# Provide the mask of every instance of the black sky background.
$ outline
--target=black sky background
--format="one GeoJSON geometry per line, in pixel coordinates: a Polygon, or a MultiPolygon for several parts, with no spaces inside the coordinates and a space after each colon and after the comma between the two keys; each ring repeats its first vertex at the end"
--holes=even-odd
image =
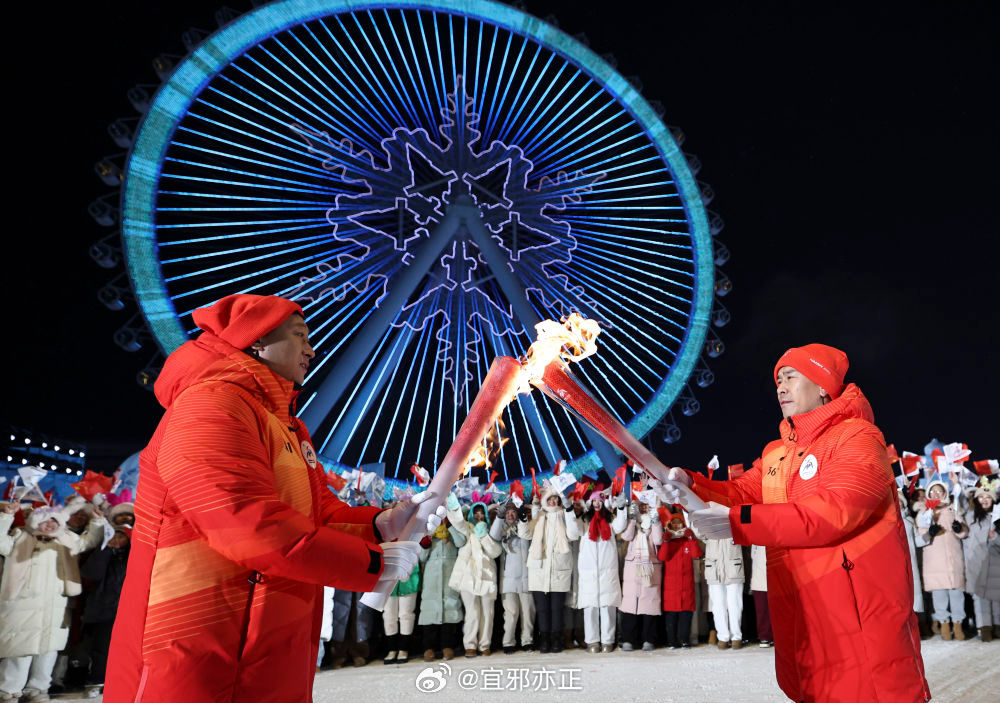
{"type": "MultiPolygon", "coordinates": [[[[701,178],[718,194],[711,206],[727,223],[719,237],[733,253],[724,270],[735,286],[724,302],[734,321],[719,331],[727,353],[710,363],[717,380],[709,389],[695,389],[703,410],[690,419],[677,414],[684,437],[675,445],[655,445],[664,462],[698,468],[715,452],[725,464],[751,461],[776,432],[779,415],[770,374],[776,358],[787,348],[817,340],[843,348],[852,360],[849,379],[859,383],[874,407],[877,424],[898,448],[919,451],[931,437],[969,443],[975,459],[1000,456],[997,402],[997,282],[998,102],[997,11],[988,3],[847,4],[743,2],[581,2],[530,0],[525,9],[538,17],[555,16],[564,32],[586,34],[595,52],[614,54],[621,74],[639,76],[646,98],[664,103],[667,123],[681,127],[687,138],[683,148],[702,159],[701,178]]],[[[96,290],[117,273],[100,269],[87,258],[87,247],[105,233],[86,213],[87,203],[108,191],[92,173],[95,160],[118,151],[105,128],[116,117],[135,115],[124,94],[133,84],[157,82],[150,62],[160,52],[184,54],[180,34],[190,26],[214,30],[214,5],[203,2],[114,2],[37,5],[11,26],[46,28],[34,41],[26,31],[7,50],[8,117],[18,116],[7,135],[8,176],[15,175],[5,239],[8,380],[3,394],[6,422],[88,444],[88,468],[109,470],[148,440],[163,410],[133,379],[153,352],[125,353],[110,338],[130,313],[110,313],[96,299],[96,290]]]]}

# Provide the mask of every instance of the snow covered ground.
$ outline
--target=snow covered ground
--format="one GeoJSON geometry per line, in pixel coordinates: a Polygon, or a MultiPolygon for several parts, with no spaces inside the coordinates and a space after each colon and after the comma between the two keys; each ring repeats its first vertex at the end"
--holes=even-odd
{"type": "MultiPolygon", "coordinates": [[[[386,666],[377,660],[362,668],[347,667],[337,671],[323,671],[317,675],[314,688],[314,703],[379,703],[431,701],[469,703],[480,699],[519,700],[573,701],[580,695],[618,702],[635,701],[645,703],[725,703],[730,700],[751,703],[787,700],[774,681],[773,650],[750,646],[738,651],[723,651],[704,645],[689,650],[596,654],[579,651],[545,655],[520,653],[508,656],[501,653],[469,660],[463,658],[430,664],[415,659],[404,665],[386,666]]],[[[978,640],[944,642],[938,639],[922,642],[924,660],[933,699],[941,703],[994,703],[1000,699],[1000,642],[984,643],[978,640]]]]}
{"type": "MultiPolygon", "coordinates": [[[[774,680],[773,649],[761,649],[755,645],[733,652],[703,645],[689,650],[596,654],[579,651],[545,655],[520,653],[508,656],[501,653],[469,660],[460,658],[450,661],[450,672],[444,670],[439,662],[429,665],[417,660],[401,666],[386,666],[376,661],[365,667],[321,672],[316,679],[313,696],[316,703],[331,703],[367,697],[382,702],[431,700],[466,703],[483,698],[498,700],[524,700],[526,695],[549,701],[571,701],[583,694],[591,700],[658,702],[719,703],[736,700],[746,703],[787,701],[774,680]],[[422,685],[430,691],[443,683],[443,688],[433,694],[419,692],[418,679],[424,671],[422,685]]],[[[1000,642],[984,643],[977,639],[960,642],[944,642],[939,639],[922,642],[923,656],[933,699],[942,703],[996,703],[1000,698],[1000,642]]]]}

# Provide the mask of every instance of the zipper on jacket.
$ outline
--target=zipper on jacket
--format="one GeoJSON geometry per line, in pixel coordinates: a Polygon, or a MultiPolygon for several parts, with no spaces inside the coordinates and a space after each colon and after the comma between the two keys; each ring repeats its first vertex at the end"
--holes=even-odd
{"type": "Polygon", "coordinates": [[[797,433],[794,424],[794,420],[791,415],[788,419],[790,430],[788,439],[792,442],[797,442],[797,433]]]}
{"type": "Polygon", "coordinates": [[[248,637],[251,613],[256,585],[263,581],[263,576],[260,572],[255,570],[247,580],[251,584],[246,605],[244,626],[242,630],[239,645],[239,650],[238,659],[242,660],[248,637]]]}

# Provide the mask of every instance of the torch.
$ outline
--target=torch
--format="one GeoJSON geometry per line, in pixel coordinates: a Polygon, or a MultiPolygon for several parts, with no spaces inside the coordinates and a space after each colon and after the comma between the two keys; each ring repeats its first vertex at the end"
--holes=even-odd
{"type": "Polygon", "coordinates": [[[663,484],[668,484],[678,489],[682,506],[689,511],[700,510],[709,507],[691,489],[683,484],[667,479],[668,468],[633,435],[611,413],[584,391],[571,375],[565,363],[557,358],[545,365],[540,377],[531,379],[531,383],[586,422],[635,463],[640,466],[663,484]]]}
{"type": "MultiPolygon", "coordinates": [[[[504,409],[516,395],[522,383],[522,365],[517,359],[501,356],[494,359],[479,391],[452,445],[430,482],[428,489],[434,496],[423,502],[407,523],[400,537],[400,541],[418,541],[424,536],[428,518],[444,501],[454,485],[463,474],[473,455],[480,451],[484,438],[497,421],[504,409]]],[[[361,598],[362,603],[381,612],[394,586],[391,582],[382,582],[376,590],[365,594],[361,598]]]]}

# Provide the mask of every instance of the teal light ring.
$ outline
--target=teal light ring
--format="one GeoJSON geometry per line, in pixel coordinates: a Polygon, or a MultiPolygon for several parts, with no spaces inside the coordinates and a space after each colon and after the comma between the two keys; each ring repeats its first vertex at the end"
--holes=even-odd
{"type": "MultiPolygon", "coordinates": [[[[255,9],[210,36],[187,57],[159,89],[139,129],[124,174],[122,235],[129,274],[141,309],[164,353],[169,353],[188,340],[168,294],[159,264],[155,232],[155,200],[162,162],[176,128],[194,100],[211,79],[244,52],[280,31],[322,17],[359,10],[382,9],[420,9],[468,16],[520,33],[575,63],[621,103],[650,138],[669,167],[683,200],[691,228],[692,250],[697,285],[687,331],[670,373],[648,403],[627,426],[638,437],[645,436],[670,408],[687,382],[705,343],[713,298],[714,270],[710,230],[698,186],[672,135],[644,98],[617,71],[587,47],[550,24],[511,7],[487,0],[392,0],[283,0],[255,9]]],[[[566,466],[577,475],[600,464],[592,450],[566,466]]]]}

